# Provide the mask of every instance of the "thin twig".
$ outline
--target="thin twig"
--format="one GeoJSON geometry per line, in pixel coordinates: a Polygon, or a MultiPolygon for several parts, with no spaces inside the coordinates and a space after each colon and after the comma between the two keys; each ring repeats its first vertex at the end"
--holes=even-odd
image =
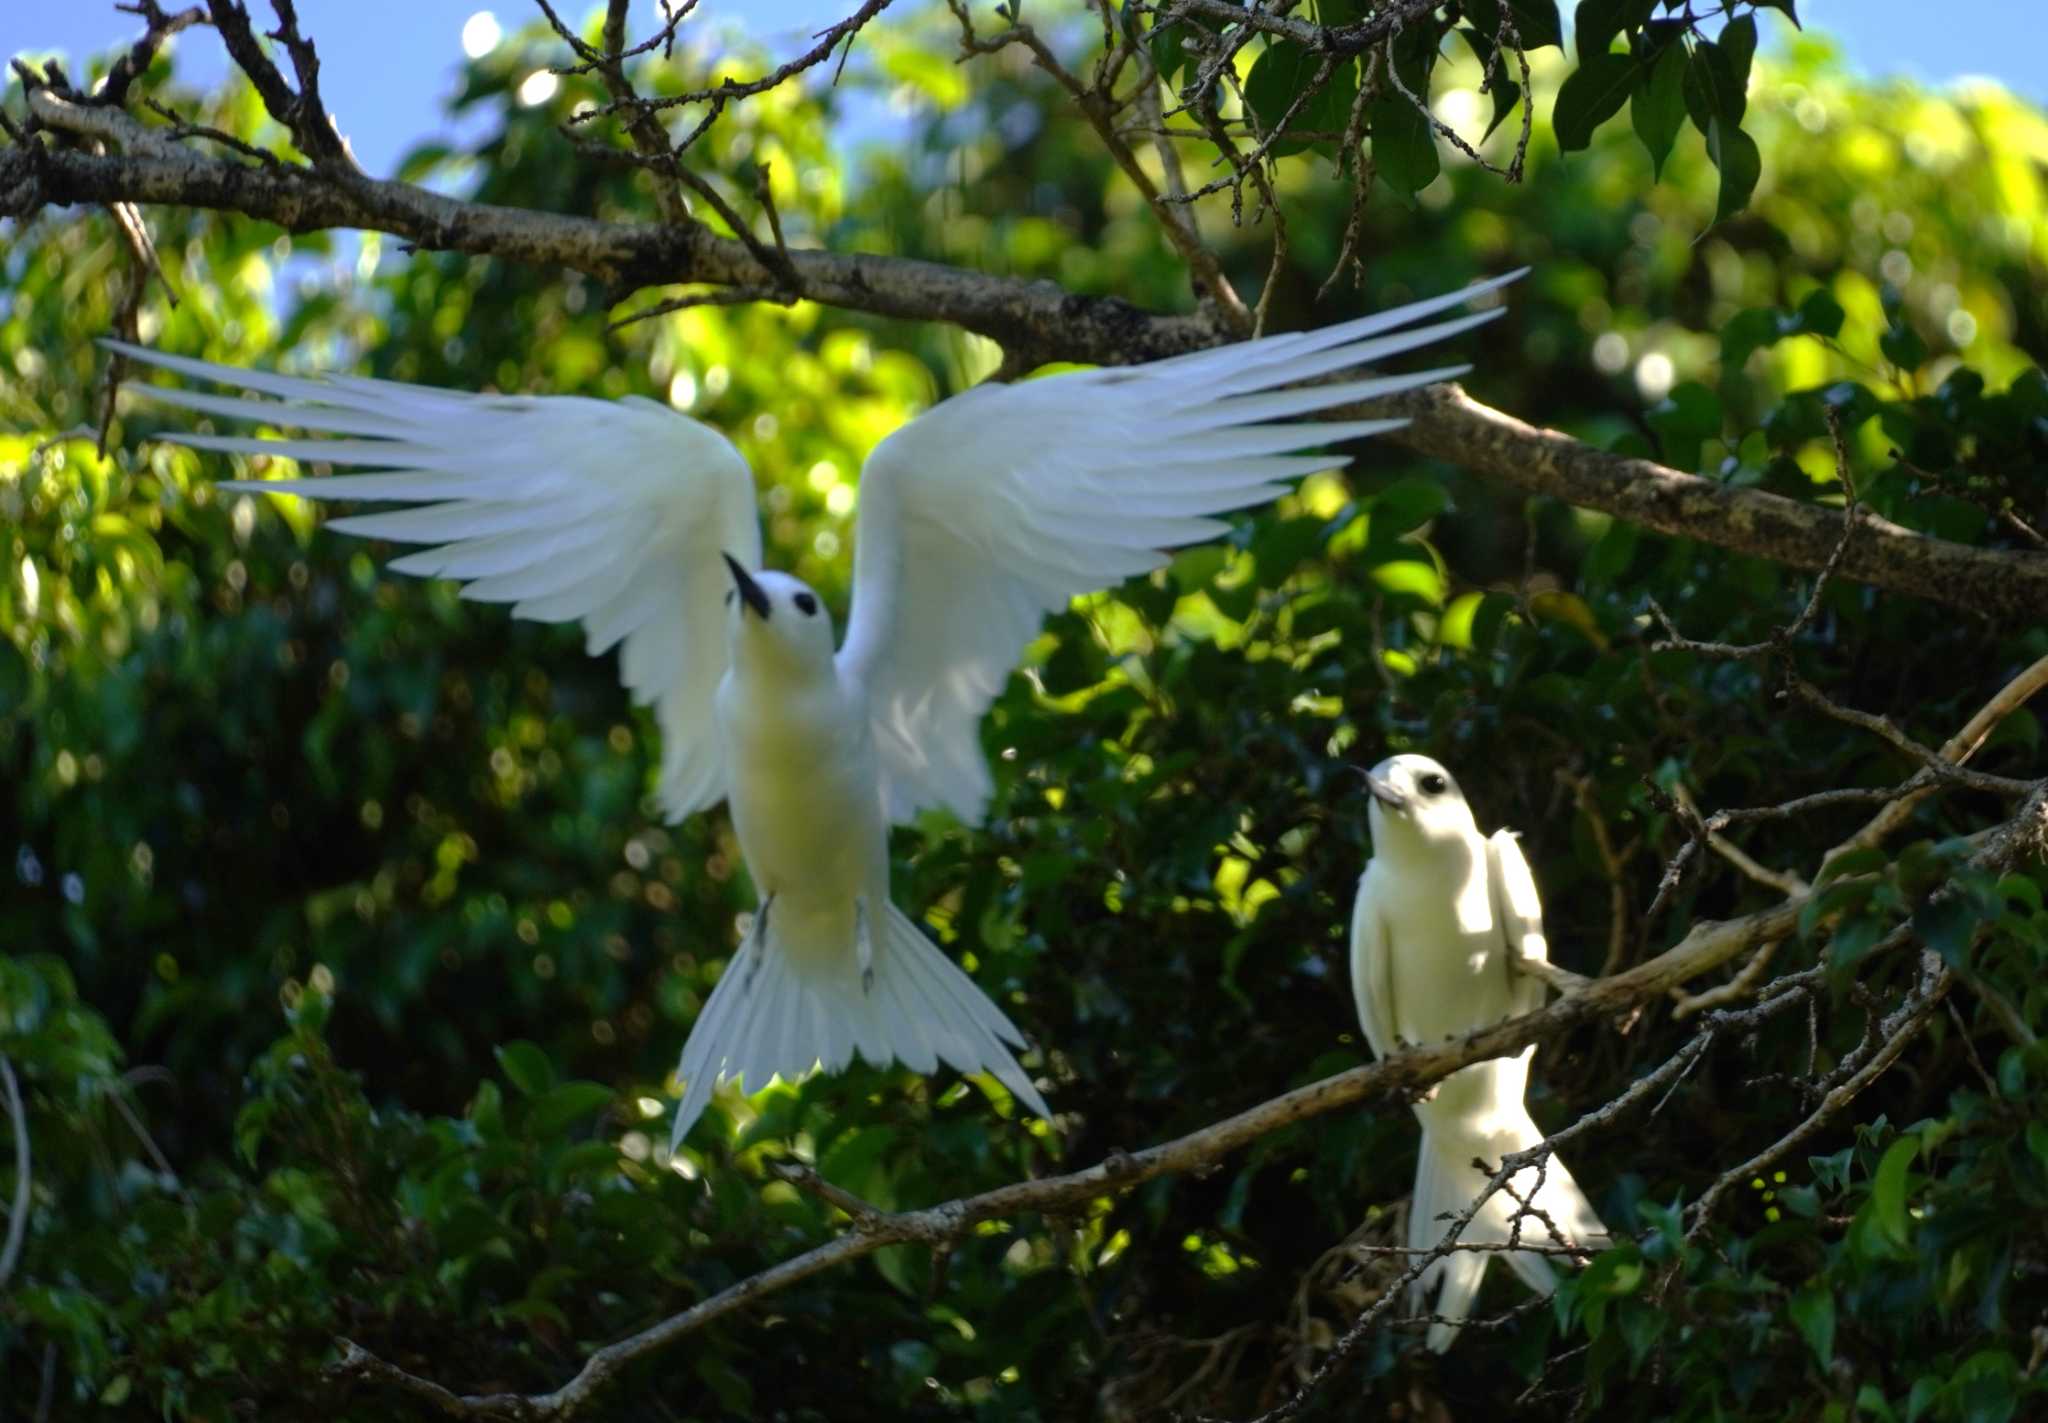
{"type": "Polygon", "coordinates": [[[1708,1226],[1715,1208],[1732,1185],[1761,1173],[1822,1128],[1895,1062],[1930,1019],[1954,983],[1954,974],[1930,951],[1923,953],[1921,977],[1913,993],[1885,1018],[1878,1031],[1882,1042],[1845,1079],[1836,1084],[1798,1125],[1748,1160],[1717,1178],[1693,1208],[1695,1219],[1687,1234],[1688,1241],[1696,1237],[1708,1226]]]}
{"type": "Polygon", "coordinates": [[[11,1063],[5,1054],[0,1054],[0,1089],[4,1089],[6,1109],[15,1139],[16,1184],[4,1245],[0,1245],[0,1289],[4,1289],[15,1270],[23,1247],[32,1200],[31,1150],[28,1119],[11,1063]]]}

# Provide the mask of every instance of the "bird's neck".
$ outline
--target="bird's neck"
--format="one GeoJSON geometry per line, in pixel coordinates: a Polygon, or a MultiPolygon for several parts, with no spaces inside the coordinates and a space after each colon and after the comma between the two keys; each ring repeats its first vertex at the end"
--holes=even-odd
{"type": "Polygon", "coordinates": [[[1483,843],[1475,836],[1451,835],[1430,836],[1409,832],[1387,834],[1382,841],[1375,841],[1374,852],[1406,871],[1442,877],[1466,873],[1476,861],[1483,843]]]}
{"type": "Polygon", "coordinates": [[[747,693],[754,705],[767,705],[778,699],[800,698],[837,687],[837,675],[832,657],[819,657],[787,646],[749,639],[737,639],[730,651],[730,675],[747,693]]]}

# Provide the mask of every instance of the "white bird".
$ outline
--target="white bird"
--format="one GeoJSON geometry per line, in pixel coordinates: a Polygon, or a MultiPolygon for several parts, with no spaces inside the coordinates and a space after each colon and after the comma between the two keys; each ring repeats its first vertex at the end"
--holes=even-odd
{"type": "MultiPolygon", "coordinates": [[[[1366,774],[1373,855],[1359,881],[1351,929],[1351,969],[1360,1023],[1376,1056],[1385,1058],[1404,1046],[1459,1036],[1542,1006],[1545,985],[1513,967],[1515,957],[1548,963],[1539,897],[1527,863],[1511,831],[1482,837],[1460,789],[1445,767],[1424,755],[1391,756],[1366,774]]],[[[1523,1104],[1534,1045],[1515,1055],[1472,1064],[1442,1079],[1428,1097],[1412,1106],[1423,1135],[1408,1223],[1408,1248],[1419,1252],[1435,1248],[1491,1178],[1472,1164],[1476,1158],[1496,1169],[1507,1154],[1533,1147],[1545,1137],[1523,1104]]],[[[1562,1162],[1553,1156],[1539,1169],[1526,1167],[1486,1200],[1458,1238],[1468,1244],[1601,1248],[1608,1230],[1562,1162]],[[1564,1238],[1558,1240],[1536,1214],[1522,1216],[1516,1196],[1547,1216],[1564,1238]]],[[[1470,1312],[1491,1258],[1500,1253],[1529,1287],[1547,1296],[1557,1283],[1549,1258],[1534,1251],[1453,1251],[1431,1264],[1410,1288],[1410,1307],[1419,1310],[1436,1296],[1427,1346],[1442,1353],[1470,1312]]]]}
{"type": "Polygon", "coordinates": [[[852,611],[841,647],[816,594],[793,576],[763,572],[753,478],[736,448],[714,429],[653,401],[471,394],[361,378],[305,379],[242,371],[108,341],[131,358],[278,399],[263,401],[144,385],[138,393],[185,409],[339,438],[175,437],[199,449],[371,467],[377,472],[253,483],[265,493],[426,505],[328,521],[331,529],[432,547],[391,562],[399,572],[464,580],[463,597],[511,603],[514,616],[583,623],[592,655],[621,644],[621,680],[655,711],[664,742],[657,798],[671,821],[726,800],[761,905],[741,946],[704,1006],[681,1053],[677,1143],[725,1077],[758,1088],[851,1061],[991,1073],[1035,1113],[1050,1116],[1041,1094],[1005,1045],[1026,1046],[1010,1019],[889,900],[888,827],[932,806],[979,824],[991,786],[978,724],[1048,611],[1169,561],[1165,550],[1213,538],[1228,526],[1212,516],[1271,500],[1293,479],[1344,462],[1299,450],[1394,429],[1396,419],[1298,423],[1291,418],[1447,379],[1467,366],[1383,377],[1324,379],[1455,335],[1499,314],[1491,311],[1402,330],[1512,280],[1518,273],[1359,320],[1136,365],[979,386],[942,402],[880,442],[863,465],[852,611]]]}

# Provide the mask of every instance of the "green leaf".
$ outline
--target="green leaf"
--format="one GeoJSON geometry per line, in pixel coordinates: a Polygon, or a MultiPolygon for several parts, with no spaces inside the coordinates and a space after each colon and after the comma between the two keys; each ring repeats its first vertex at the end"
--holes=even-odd
{"type": "Polygon", "coordinates": [[[1685,53],[1682,45],[1674,43],[1665,46],[1647,66],[1637,69],[1631,99],[1631,119],[1635,132],[1653,160],[1653,176],[1658,178],[1685,118],[1684,95],[1685,53]]]}
{"type": "Polygon", "coordinates": [[[1761,156],[1753,139],[1741,129],[1717,116],[1711,122],[1708,135],[1708,152],[1722,173],[1715,220],[1720,222],[1740,211],[1747,205],[1761,175],[1761,156]]]}
{"type": "Polygon", "coordinates": [[[1818,1363],[1825,1369],[1832,1363],[1836,1315],[1833,1293],[1821,1280],[1812,1280],[1790,1299],[1787,1306],[1790,1317],[1813,1352],[1818,1363]]]}
{"type": "Polygon", "coordinates": [[[1489,76],[1485,91],[1492,96],[1493,112],[1483,137],[1489,137],[1514,110],[1522,98],[1520,84],[1509,78],[1505,63],[1496,69],[1492,60],[1497,50],[1490,37],[1473,28],[1465,27],[1459,31],[1489,76]]]}
{"type": "Polygon", "coordinates": [[[1647,1274],[1639,1248],[1632,1243],[1626,1243],[1606,1251],[1595,1257],[1580,1276],[1581,1295],[1605,1298],[1616,1298],[1634,1294],[1641,1286],[1647,1274]]]}
{"type": "MultiPolygon", "coordinates": [[[[1563,49],[1562,24],[1555,0],[1508,0],[1520,47],[1528,51],[1551,45],[1563,49]]],[[[1500,36],[1501,16],[1498,0],[1465,0],[1464,11],[1475,26],[1488,35],[1500,36]]]]}
{"type": "Polygon", "coordinates": [[[479,1083],[476,1094],[470,1105],[468,1114],[479,1135],[487,1141],[504,1137],[503,1104],[502,1093],[496,1082],[487,1079],[479,1083]]]}
{"type": "Polygon", "coordinates": [[[1713,120],[1721,117],[1739,125],[1746,108],[1746,94],[1736,84],[1728,57],[1711,41],[1699,40],[1694,43],[1686,68],[1683,93],[1689,116],[1702,135],[1709,137],[1713,120]]]}
{"type": "Polygon", "coordinates": [[[1806,296],[1799,305],[1796,328],[1797,334],[1808,334],[1831,339],[1838,336],[1845,319],[1844,309],[1827,288],[1820,286],[1806,296]]]}
{"type": "Polygon", "coordinates": [[[1883,938],[1888,929],[1886,919],[1875,915],[1861,915],[1841,922],[1831,937],[1828,953],[1828,966],[1832,971],[1844,971],[1851,967],[1883,938]]]}
{"type": "Polygon", "coordinates": [[[1927,347],[1915,329],[1901,318],[1879,337],[1879,346],[1886,358],[1903,372],[1916,372],[1927,359],[1927,347]]]}
{"type": "Polygon", "coordinates": [[[1441,481],[1422,477],[1403,477],[1372,496],[1369,505],[1371,523],[1370,536],[1374,543],[1390,541],[1440,516],[1451,507],[1449,495],[1441,481]]]}
{"type": "Polygon", "coordinates": [[[1738,92],[1746,95],[1747,88],[1757,42],[1757,28],[1753,14],[1745,14],[1730,21],[1724,28],[1718,41],[1718,46],[1727,59],[1731,78],[1738,92]]]}
{"type": "Polygon", "coordinates": [[[1427,186],[1440,172],[1441,162],[1430,122],[1399,92],[1383,92],[1372,101],[1369,110],[1373,159],[1377,175],[1397,192],[1408,196],[1427,186]]]}
{"type": "Polygon", "coordinates": [[[1796,13],[1795,0],[1752,0],[1752,3],[1760,7],[1767,7],[1781,10],[1796,28],[1803,28],[1796,13]]]}
{"type": "Polygon", "coordinates": [[[544,1052],[530,1041],[518,1040],[498,1047],[494,1053],[509,1082],[527,1096],[537,1096],[551,1088],[556,1077],[552,1065],[544,1052]]]}
{"type": "Polygon", "coordinates": [[[1580,565],[1580,577],[1589,586],[1609,586],[1626,571],[1633,560],[1639,542],[1640,527],[1631,521],[1614,519],[1594,544],[1580,565]]]}
{"type": "Polygon", "coordinates": [[[1581,64],[1591,57],[1606,53],[1617,35],[1626,27],[1643,24],[1654,4],[1653,0],[1580,0],[1574,15],[1574,33],[1581,64]]]}
{"type": "Polygon", "coordinates": [[[1722,433],[1723,415],[1721,402],[1715,393],[1699,382],[1687,381],[1676,385],[1665,399],[1647,413],[1646,421],[1658,435],[1667,461],[1674,467],[1690,471],[1698,466],[1701,443],[1722,433]]]}
{"type": "Polygon", "coordinates": [[[1783,334],[1784,313],[1777,308],[1759,307],[1742,310],[1723,326],[1721,360],[1724,374],[1740,369],[1757,349],[1774,344],[1783,334]]]}
{"type": "Polygon", "coordinates": [[[1616,113],[1628,98],[1636,78],[1637,62],[1627,54],[1611,52],[1596,54],[1582,61],[1581,66],[1565,80],[1556,97],[1552,118],[1560,150],[1569,152],[1589,147],[1593,130],[1616,113]]]}
{"type": "Polygon", "coordinates": [[[1160,79],[1170,85],[1187,61],[1189,52],[1186,46],[1186,30],[1182,23],[1177,22],[1153,28],[1148,41],[1149,52],[1160,79]]]}
{"type": "Polygon", "coordinates": [[[1950,965],[1959,967],[1967,964],[1971,942],[1982,916],[1970,897],[1959,892],[1928,900],[1918,908],[1912,918],[1915,933],[1950,965]]]}
{"type": "Polygon", "coordinates": [[[1879,1230],[1896,1245],[1905,1246],[1908,1238],[1908,1220],[1906,1197],[1909,1171],[1919,1151],[1918,1137],[1904,1136],[1890,1145],[1881,1160],[1873,1182],[1871,1200],[1879,1230]]]}
{"type": "MultiPolygon", "coordinates": [[[[1289,132],[1317,131],[1342,132],[1346,126],[1359,89],[1356,60],[1339,58],[1323,86],[1308,98],[1288,121],[1286,115],[1298,96],[1314,84],[1324,58],[1290,41],[1274,41],[1261,53],[1243,83],[1244,100],[1258,120],[1261,133],[1271,133],[1285,121],[1289,132]]],[[[1310,146],[1306,140],[1276,139],[1269,151],[1277,157],[1300,153],[1310,146]]]]}
{"type": "Polygon", "coordinates": [[[2028,1123],[2025,1134],[2027,1146],[2036,1159],[2044,1168],[2048,1168],[2048,1122],[2036,1120],[2028,1123]]]}
{"type": "Polygon", "coordinates": [[[564,1084],[539,1095],[532,1105],[525,1123],[527,1136],[543,1138],[555,1135],[572,1122],[610,1104],[616,1095],[611,1088],[591,1081],[577,1081],[564,1084]]]}

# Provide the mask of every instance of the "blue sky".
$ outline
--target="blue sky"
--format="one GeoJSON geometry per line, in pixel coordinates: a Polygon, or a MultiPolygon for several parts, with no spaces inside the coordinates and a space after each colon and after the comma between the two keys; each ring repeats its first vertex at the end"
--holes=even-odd
{"type": "MultiPolygon", "coordinates": [[[[316,39],[323,60],[323,90],[367,170],[384,176],[412,144],[447,130],[440,110],[462,52],[464,26],[479,10],[490,9],[507,29],[523,25],[539,13],[527,0],[298,0],[302,27],[316,39]]],[[[1797,0],[1808,28],[1833,35],[1858,69],[1873,75],[1900,73],[1937,84],[1967,75],[1990,75],[2037,102],[2048,103],[2048,23],[2039,0],[1797,0]]],[[[9,21],[0,53],[55,49],[73,58],[105,51],[133,39],[140,23],[107,0],[62,0],[41,6],[1,0],[9,21]]],[[[777,55],[792,55],[808,45],[810,33],[846,13],[849,0],[703,0],[699,13],[742,24],[777,55]]],[[[182,38],[180,68],[203,85],[223,73],[225,60],[212,32],[195,29],[182,38]]],[[[659,13],[655,0],[640,0],[643,21],[659,13]]],[[[575,15],[588,7],[571,0],[560,8],[575,15]]],[[[264,0],[252,0],[252,11],[264,13],[264,0]]],[[[902,0],[906,9],[925,0],[902,0]]]]}

